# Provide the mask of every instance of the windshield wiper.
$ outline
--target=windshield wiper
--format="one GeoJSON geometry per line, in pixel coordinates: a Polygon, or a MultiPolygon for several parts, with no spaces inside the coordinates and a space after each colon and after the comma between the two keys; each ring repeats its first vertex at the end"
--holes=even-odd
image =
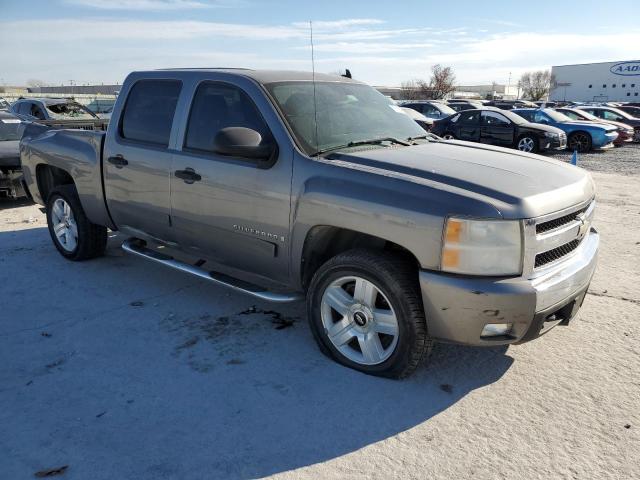
{"type": "Polygon", "coordinates": [[[440,138],[434,134],[430,133],[425,133],[427,134],[412,137],[408,137],[406,140],[410,142],[415,140],[422,139],[429,140],[429,141],[433,140],[435,141],[440,140],[440,138]]]}
{"type": "Polygon", "coordinates": [[[373,139],[357,141],[353,141],[346,144],[330,147],[316,151],[312,156],[314,156],[342,149],[347,148],[364,145],[375,144],[379,144],[383,142],[388,142],[408,146],[412,145],[410,142],[392,137],[382,137],[373,139]]]}

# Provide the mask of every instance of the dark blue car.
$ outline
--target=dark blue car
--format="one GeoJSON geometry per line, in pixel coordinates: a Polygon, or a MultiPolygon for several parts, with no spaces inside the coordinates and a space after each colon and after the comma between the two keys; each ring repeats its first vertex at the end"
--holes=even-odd
{"type": "Polygon", "coordinates": [[[610,125],[588,122],[576,121],[561,113],[549,108],[539,109],[527,108],[529,109],[515,109],[511,111],[531,122],[549,125],[563,130],[567,136],[567,148],[572,151],[585,152],[594,149],[602,149],[614,147],[613,142],[617,137],[616,127],[610,125]]]}

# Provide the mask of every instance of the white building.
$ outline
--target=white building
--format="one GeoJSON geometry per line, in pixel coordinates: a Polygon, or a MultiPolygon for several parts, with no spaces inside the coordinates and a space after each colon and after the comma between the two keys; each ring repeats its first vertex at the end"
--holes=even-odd
{"type": "Polygon", "coordinates": [[[634,61],[624,61],[556,66],[552,66],[552,74],[555,78],[555,86],[550,93],[550,100],[561,101],[629,101],[640,102],[640,60],[634,61]]]}
{"type": "Polygon", "coordinates": [[[497,98],[495,99],[514,100],[518,98],[520,93],[517,85],[508,85],[493,83],[494,84],[476,85],[460,85],[456,86],[456,91],[451,95],[455,98],[467,98],[490,99],[497,98]]]}

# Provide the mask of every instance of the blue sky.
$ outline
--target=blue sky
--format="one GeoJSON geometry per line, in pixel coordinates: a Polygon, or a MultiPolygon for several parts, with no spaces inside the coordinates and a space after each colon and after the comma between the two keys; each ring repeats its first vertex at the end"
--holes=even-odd
{"type": "Polygon", "coordinates": [[[313,20],[314,26],[316,69],[326,73],[349,67],[356,78],[375,85],[399,85],[404,80],[428,77],[430,66],[437,63],[453,67],[460,84],[507,83],[510,71],[513,83],[524,71],[562,64],[634,59],[640,58],[640,31],[637,1],[618,0],[615,5],[592,1],[547,1],[527,2],[505,1],[355,1],[319,0],[312,2],[280,0],[0,0],[0,83],[23,84],[31,78],[57,84],[74,80],[77,84],[121,82],[129,71],[152,68],[220,66],[311,70],[308,21],[313,20]]]}

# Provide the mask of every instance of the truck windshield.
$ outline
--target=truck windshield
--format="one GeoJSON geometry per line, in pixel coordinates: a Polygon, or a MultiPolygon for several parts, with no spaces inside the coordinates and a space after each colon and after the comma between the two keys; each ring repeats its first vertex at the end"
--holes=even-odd
{"type": "Polygon", "coordinates": [[[357,144],[370,139],[389,138],[404,140],[425,135],[425,131],[389,99],[368,85],[343,82],[315,82],[315,100],[314,99],[314,84],[308,81],[303,82],[280,82],[267,84],[266,88],[277,103],[298,143],[308,155],[313,155],[320,151],[330,151],[342,146],[357,144]]]}

